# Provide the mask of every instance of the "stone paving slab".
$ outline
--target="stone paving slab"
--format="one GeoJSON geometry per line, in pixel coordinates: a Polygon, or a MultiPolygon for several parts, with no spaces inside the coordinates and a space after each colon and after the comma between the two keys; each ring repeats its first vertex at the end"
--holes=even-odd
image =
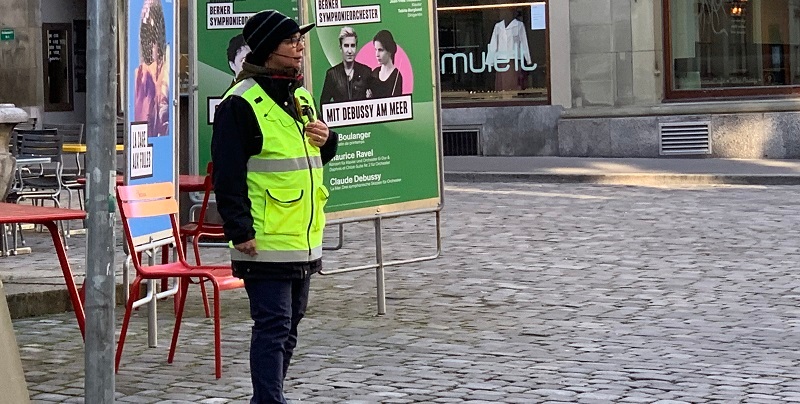
{"type": "MultiPolygon", "coordinates": [[[[447,185],[441,259],[387,269],[387,315],[376,316],[374,271],[315,277],[307,318],[302,322],[299,347],[287,381],[288,398],[301,403],[672,403],[791,402],[800,400],[800,308],[800,273],[797,269],[800,219],[796,187],[750,186],[639,187],[564,184],[480,183],[447,185]]],[[[202,316],[197,290],[192,291],[175,364],[166,364],[168,338],[171,331],[170,300],[160,304],[160,347],[147,348],[144,312],[134,317],[116,384],[118,402],[147,403],[246,403],[251,391],[248,373],[249,319],[244,291],[223,292],[223,379],[213,379],[212,322],[202,316]]],[[[13,321],[33,402],[83,402],[83,346],[71,312],[13,321]]],[[[385,220],[384,249],[388,258],[406,258],[429,253],[433,246],[433,217],[418,216],[385,220]]],[[[344,249],[327,254],[326,268],[373,262],[373,228],[367,224],[346,224],[344,249]]]]}
{"type": "Polygon", "coordinates": [[[583,158],[570,157],[452,156],[445,156],[444,160],[444,179],[449,182],[513,182],[610,184],[633,185],[702,185],[723,184],[746,185],[800,185],[800,160],[706,158],[695,156],[683,158],[583,158]]]}
{"type": "MultiPolygon", "coordinates": [[[[736,184],[741,185],[800,185],[800,160],[699,158],[695,156],[683,158],[586,158],[564,157],[452,156],[444,156],[444,179],[449,182],[523,182],[546,183],[584,183],[649,186],[702,185],[736,184]]],[[[26,239],[34,251],[46,253],[7,259],[10,265],[0,264],[0,278],[5,284],[12,318],[61,312],[70,307],[68,296],[63,288],[61,276],[48,252],[52,251],[49,237],[40,233],[26,232],[26,239]]],[[[79,251],[77,255],[69,254],[77,282],[81,282],[85,271],[85,260],[79,251]]],[[[121,228],[118,229],[117,273],[120,274],[123,256],[121,252],[121,228]]],[[[80,248],[86,241],[85,236],[78,236],[69,242],[80,248]]],[[[74,220],[72,228],[79,227],[79,222],[74,220]]],[[[121,286],[121,277],[116,280],[121,286]]]]}
{"type": "Polygon", "coordinates": [[[577,173],[549,173],[533,172],[527,173],[505,172],[446,172],[443,177],[447,183],[460,182],[521,182],[544,183],[585,183],[594,184],[666,186],[675,185],[800,185],[800,175],[796,174],[786,175],[755,174],[693,174],[671,173],[607,173],[599,174],[577,173]]]}
{"type": "Polygon", "coordinates": [[[611,158],[543,156],[529,157],[505,156],[444,156],[444,172],[481,172],[558,174],[562,175],[579,174],[601,175],[606,174],[709,174],[732,175],[768,175],[773,176],[790,175],[800,175],[800,159],[752,159],[708,158],[700,156],[646,158],[611,158]]]}

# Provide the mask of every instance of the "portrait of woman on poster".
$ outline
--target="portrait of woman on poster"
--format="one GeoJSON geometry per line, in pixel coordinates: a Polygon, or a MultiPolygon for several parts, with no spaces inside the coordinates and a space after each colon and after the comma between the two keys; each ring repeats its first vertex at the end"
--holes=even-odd
{"type": "Polygon", "coordinates": [[[396,96],[402,94],[403,83],[403,79],[401,74],[394,64],[397,45],[391,33],[386,30],[381,30],[374,36],[373,40],[377,61],[381,65],[372,70],[372,81],[371,85],[372,97],[376,98],[396,96]]]}

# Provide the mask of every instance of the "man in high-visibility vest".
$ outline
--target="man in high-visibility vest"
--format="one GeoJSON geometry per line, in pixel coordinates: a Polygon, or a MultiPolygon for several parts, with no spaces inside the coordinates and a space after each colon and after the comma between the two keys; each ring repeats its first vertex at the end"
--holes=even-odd
{"type": "Polygon", "coordinates": [[[321,269],[322,233],[325,224],[324,207],[328,198],[328,191],[323,182],[322,166],[335,156],[339,136],[317,119],[311,94],[300,85],[304,44],[303,37],[315,24],[300,26],[292,19],[274,10],[265,10],[252,16],[243,27],[243,36],[252,51],[246,56],[243,68],[216,111],[212,141],[213,178],[217,207],[223,220],[226,237],[230,240],[233,274],[244,279],[253,321],[250,357],[251,376],[254,393],[251,403],[287,403],[283,394],[283,383],[297,339],[297,327],[305,312],[308,298],[310,276],[321,269]]]}

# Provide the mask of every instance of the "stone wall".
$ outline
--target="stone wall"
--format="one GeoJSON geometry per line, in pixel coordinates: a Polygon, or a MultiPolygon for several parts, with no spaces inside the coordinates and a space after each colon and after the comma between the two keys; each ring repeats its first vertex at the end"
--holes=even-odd
{"type": "Polygon", "coordinates": [[[504,107],[448,108],[442,110],[442,120],[444,129],[456,127],[460,128],[469,127],[480,129],[481,133],[480,144],[482,155],[489,156],[549,156],[558,154],[558,121],[563,110],[562,106],[510,106],[504,107]]]}
{"type": "Polygon", "coordinates": [[[517,106],[511,107],[454,108],[442,110],[443,129],[479,129],[481,134],[480,145],[481,154],[487,156],[539,156],[645,158],[660,157],[660,143],[659,124],[664,122],[687,121],[709,121],[709,135],[712,153],[704,157],[760,159],[800,159],[800,112],[791,111],[716,113],[693,115],[681,114],[665,115],[657,114],[634,116],[596,116],[584,117],[564,116],[564,109],[559,106],[517,106]]]}
{"type": "Polygon", "coordinates": [[[15,39],[10,41],[0,41],[0,103],[12,103],[21,107],[39,106],[42,104],[43,84],[42,72],[41,25],[40,0],[2,0],[0,4],[0,28],[9,28],[14,30],[15,39]]]}
{"type": "Polygon", "coordinates": [[[659,123],[691,120],[708,121],[711,153],[708,157],[757,159],[764,158],[777,159],[800,158],[800,112],[764,112],[762,113],[744,113],[693,115],[569,118],[560,120],[558,124],[559,155],[574,157],[659,157],[659,123]]]}

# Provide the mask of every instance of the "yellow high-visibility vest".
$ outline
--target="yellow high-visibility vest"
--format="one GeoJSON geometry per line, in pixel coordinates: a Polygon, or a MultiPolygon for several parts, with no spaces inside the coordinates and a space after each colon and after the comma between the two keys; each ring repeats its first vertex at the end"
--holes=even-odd
{"type": "MultiPolygon", "coordinates": [[[[238,95],[249,103],[257,118],[263,138],[261,150],[257,155],[250,157],[247,164],[247,184],[258,254],[255,258],[231,248],[231,259],[239,261],[278,262],[309,262],[321,258],[323,229],[325,225],[324,209],[329,193],[323,182],[323,167],[319,148],[308,142],[303,130],[308,118],[301,113],[302,122],[296,120],[272,100],[253,79],[246,79],[236,84],[225,94],[225,98],[238,95]]],[[[299,112],[310,108],[309,114],[315,118],[311,94],[302,87],[295,90],[294,96],[299,112]]]]}

